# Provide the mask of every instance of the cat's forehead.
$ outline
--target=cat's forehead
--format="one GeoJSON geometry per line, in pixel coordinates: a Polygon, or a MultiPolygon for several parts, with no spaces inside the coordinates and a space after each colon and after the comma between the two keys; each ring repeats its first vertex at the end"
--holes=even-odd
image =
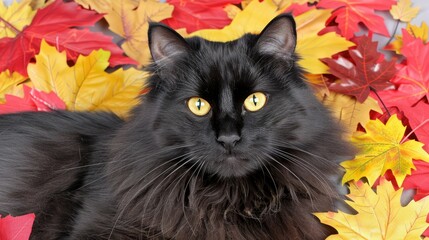
{"type": "Polygon", "coordinates": [[[250,88],[254,87],[257,76],[255,67],[251,58],[248,47],[244,41],[240,40],[226,43],[222,43],[205,41],[201,41],[194,55],[195,62],[190,66],[196,76],[200,81],[195,86],[202,88],[210,89],[210,91],[218,91],[228,89],[231,91],[238,88],[250,88]]]}
{"type": "Polygon", "coordinates": [[[228,66],[232,67],[235,66],[231,63],[235,63],[238,61],[242,61],[247,62],[250,58],[250,51],[252,47],[249,41],[249,37],[243,37],[234,41],[222,43],[224,42],[213,42],[202,39],[198,39],[198,45],[194,51],[196,52],[197,58],[201,58],[208,64],[222,66],[228,66]]]}
{"type": "Polygon", "coordinates": [[[246,98],[249,94],[260,91],[265,92],[279,89],[272,80],[269,73],[261,68],[259,60],[252,50],[254,43],[254,36],[246,36],[234,41],[225,43],[217,42],[212,42],[201,39],[190,39],[189,45],[193,48],[191,53],[186,60],[186,70],[180,68],[180,72],[184,72],[185,77],[180,79],[181,83],[179,94],[186,98],[197,96],[210,100],[219,104],[246,98]]]}

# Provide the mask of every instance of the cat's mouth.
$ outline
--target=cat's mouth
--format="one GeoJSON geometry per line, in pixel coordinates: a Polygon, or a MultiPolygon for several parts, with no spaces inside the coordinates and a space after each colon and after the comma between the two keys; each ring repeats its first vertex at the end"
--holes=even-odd
{"type": "Polygon", "coordinates": [[[223,177],[241,177],[246,175],[254,170],[255,170],[255,166],[252,166],[252,164],[250,160],[246,158],[233,154],[229,154],[219,161],[219,168],[217,172],[217,173],[223,177]]]}

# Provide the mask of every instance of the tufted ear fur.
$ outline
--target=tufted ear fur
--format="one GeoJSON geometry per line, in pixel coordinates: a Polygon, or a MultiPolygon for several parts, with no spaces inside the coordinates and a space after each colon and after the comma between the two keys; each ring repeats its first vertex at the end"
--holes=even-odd
{"type": "Polygon", "coordinates": [[[292,57],[295,50],[296,44],[296,27],[295,22],[292,16],[288,14],[282,14],[273,19],[264,29],[261,33],[256,43],[256,47],[259,52],[263,54],[273,55],[287,59],[292,57]]]}
{"type": "Polygon", "coordinates": [[[162,61],[171,59],[178,55],[184,54],[189,51],[189,47],[185,39],[181,36],[175,31],[167,26],[163,24],[157,23],[150,23],[148,33],[149,46],[152,57],[155,63],[162,61]]]}

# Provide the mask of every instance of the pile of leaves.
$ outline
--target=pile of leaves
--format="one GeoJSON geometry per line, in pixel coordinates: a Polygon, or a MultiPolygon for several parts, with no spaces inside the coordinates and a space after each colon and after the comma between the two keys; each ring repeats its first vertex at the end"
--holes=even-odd
{"type": "MultiPolygon", "coordinates": [[[[351,141],[359,151],[355,157],[342,163],[344,174],[342,181],[349,189],[347,203],[356,213],[335,212],[315,213],[321,222],[335,228],[339,232],[328,239],[418,239],[429,235],[427,219],[429,208],[429,67],[428,27],[426,23],[416,26],[409,24],[404,29],[396,29],[400,22],[408,23],[419,14],[419,6],[412,6],[409,0],[318,0],[203,0],[199,1],[185,0],[84,0],[66,1],[23,0],[6,6],[0,1],[0,113],[65,109],[72,111],[93,110],[109,110],[126,119],[129,110],[137,103],[136,98],[145,91],[144,86],[147,75],[142,69],[150,60],[147,39],[148,20],[162,21],[185,36],[199,36],[209,40],[225,42],[239,38],[243,33],[259,33],[272,18],[283,12],[292,12],[296,19],[298,36],[297,51],[302,58],[298,63],[308,72],[307,79],[321,100],[333,113],[346,130],[344,138],[351,141]],[[381,12],[389,13],[398,23],[392,33],[385,25],[381,12]],[[400,201],[404,189],[414,192],[412,201],[400,201]],[[390,38],[385,47],[373,39],[376,34],[390,38]]],[[[0,239],[28,239],[35,215],[31,213],[18,217],[4,216],[0,220],[0,239]]]]}

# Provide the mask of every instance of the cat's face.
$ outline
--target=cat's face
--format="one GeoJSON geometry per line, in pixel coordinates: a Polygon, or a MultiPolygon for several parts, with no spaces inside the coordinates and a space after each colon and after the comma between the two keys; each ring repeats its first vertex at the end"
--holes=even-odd
{"type": "MultiPolygon", "coordinates": [[[[156,141],[162,146],[177,146],[183,150],[184,164],[197,173],[201,171],[223,177],[240,177],[255,171],[265,168],[269,165],[288,164],[284,159],[291,156],[285,156],[284,149],[303,149],[320,136],[320,127],[316,126],[317,116],[314,112],[320,107],[305,85],[295,64],[294,52],[296,41],[294,21],[288,15],[276,18],[267,26],[261,35],[247,35],[236,41],[225,43],[213,43],[197,38],[185,40],[169,29],[160,25],[152,25],[150,30],[152,55],[154,59],[155,74],[152,78],[152,95],[148,96],[157,107],[153,123],[156,141]]],[[[319,124],[323,124],[323,113],[319,124]]]]}

